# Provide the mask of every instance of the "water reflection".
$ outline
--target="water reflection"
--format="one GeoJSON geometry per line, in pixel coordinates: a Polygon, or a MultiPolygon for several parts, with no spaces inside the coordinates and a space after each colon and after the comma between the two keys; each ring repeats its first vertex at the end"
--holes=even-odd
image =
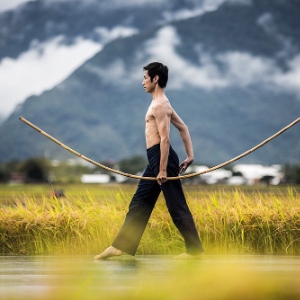
{"type": "Polygon", "coordinates": [[[210,272],[214,278],[215,270],[232,270],[236,268],[260,276],[273,276],[284,279],[290,278],[300,281],[300,257],[296,256],[239,255],[233,256],[213,256],[205,255],[201,260],[185,261],[174,261],[172,256],[137,256],[133,258],[126,256],[104,261],[94,261],[92,256],[49,256],[0,256],[0,299],[39,299],[58,289],[67,295],[83,290],[88,286],[88,291],[100,294],[104,292],[108,294],[117,290],[125,291],[129,290],[136,291],[147,282],[152,279],[159,283],[175,276],[174,274],[192,274],[196,272],[200,280],[210,272]]]}

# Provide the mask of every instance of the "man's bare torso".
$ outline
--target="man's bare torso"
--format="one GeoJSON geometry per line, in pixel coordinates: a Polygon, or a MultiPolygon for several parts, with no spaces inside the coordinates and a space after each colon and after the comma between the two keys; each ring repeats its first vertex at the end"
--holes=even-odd
{"type": "Polygon", "coordinates": [[[155,145],[160,143],[161,142],[161,138],[158,129],[157,121],[152,112],[153,108],[159,109],[160,111],[163,115],[163,117],[168,119],[168,120],[165,124],[170,127],[170,124],[172,116],[173,110],[167,98],[162,98],[160,99],[155,101],[153,100],[147,111],[145,121],[146,121],[146,125],[145,132],[147,149],[148,149],[155,145]]]}

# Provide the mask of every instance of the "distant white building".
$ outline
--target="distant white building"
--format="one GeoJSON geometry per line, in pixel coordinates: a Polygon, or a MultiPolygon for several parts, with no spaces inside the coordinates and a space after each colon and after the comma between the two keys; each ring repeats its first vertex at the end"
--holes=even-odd
{"type": "MultiPolygon", "coordinates": [[[[242,185],[246,184],[250,185],[254,184],[261,183],[261,179],[265,177],[269,177],[268,182],[273,185],[278,185],[282,180],[284,175],[282,171],[282,165],[277,165],[265,166],[258,164],[238,164],[232,167],[233,172],[222,168],[216,170],[208,173],[201,174],[200,176],[203,181],[208,184],[214,184],[222,182],[231,185],[242,185]],[[233,176],[233,173],[240,173],[240,176],[233,176]]],[[[197,173],[205,171],[209,169],[206,165],[198,165],[190,167],[189,171],[197,173]]]]}
{"type": "Polygon", "coordinates": [[[211,172],[201,175],[202,178],[204,178],[207,184],[215,184],[221,181],[229,178],[232,176],[232,172],[231,171],[220,168],[220,169],[215,170],[211,172]]]}
{"type": "Polygon", "coordinates": [[[282,169],[281,165],[277,165],[265,166],[258,164],[238,164],[233,167],[233,171],[241,173],[243,177],[244,177],[246,181],[245,183],[250,185],[253,184],[260,182],[262,178],[267,176],[272,177],[269,182],[273,185],[278,185],[283,177],[282,169]]]}
{"type": "MultiPolygon", "coordinates": [[[[214,171],[207,173],[205,173],[200,175],[203,180],[208,184],[215,184],[222,180],[224,180],[231,177],[232,176],[232,172],[231,171],[221,168],[214,171]]],[[[193,172],[197,173],[200,172],[205,171],[209,169],[207,166],[199,165],[201,166],[193,166],[193,172]]]]}
{"type": "Polygon", "coordinates": [[[107,174],[84,174],[83,176],[82,174],[81,181],[83,183],[98,183],[105,184],[110,182],[110,176],[107,174]]]}
{"type": "Polygon", "coordinates": [[[77,157],[73,158],[72,158],[62,161],[55,159],[51,161],[52,166],[58,166],[63,163],[65,163],[70,166],[77,166],[75,165],[85,166],[90,168],[94,168],[94,165],[91,163],[81,158],[77,157]]]}
{"type": "Polygon", "coordinates": [[[122,175],[116,173],[112,173],[113,178],[114,177],[116,182],[119,183],[125,182],[125,181],[129,178],[122,175]]]}
{"type": "Polygon", "coordinates": [[[242,176],[233,176],[227,179],[227,184],[230,185],[243,185],[247,183],[247,180],[242,176]]]}

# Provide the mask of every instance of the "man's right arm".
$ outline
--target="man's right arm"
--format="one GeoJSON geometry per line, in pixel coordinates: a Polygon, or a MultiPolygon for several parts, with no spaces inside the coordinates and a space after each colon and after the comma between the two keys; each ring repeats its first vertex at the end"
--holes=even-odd
{"type": "Polygon", "coordinates": [[[160,160],[160,169],[157,178],[158,183],[161,184],[167,181],[167,166],[169,153],[170,143],[169,132],[170,134],[170,119],[168,115],[168,112],[165,105],[153,105],[152,108],[152,113],[155,119],[157,126],[158,133],[160,137],[160,149],[161,153],[160,160]]]}
{"type": "Polygon", "coordinates": [[[173,109],[171,118],[171,122],[178,130],[184,144],[185,150],[187,154],[187,158],[180,164],[179,169],[179,174],[180,174],[186,171],[189,166],[191,165],[194,160],[194,157],[192,143],[188,128],[182,120],[176,113],[173,109]]]}

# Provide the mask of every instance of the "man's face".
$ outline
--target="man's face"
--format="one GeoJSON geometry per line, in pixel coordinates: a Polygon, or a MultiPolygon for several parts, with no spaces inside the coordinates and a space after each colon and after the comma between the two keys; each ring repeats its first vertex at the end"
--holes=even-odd
{"type": "Polygon", "coordinates": [[[146,92],[149,93],[151,93],[155,88],[155,84],[156,86],[155,81],[156,81],[154,77],[152,82],[151,83],[151,79],[149,75],[148,74],[148,70],[146,70],[144,74],[144,79],[142,83],[146,92]]]}

